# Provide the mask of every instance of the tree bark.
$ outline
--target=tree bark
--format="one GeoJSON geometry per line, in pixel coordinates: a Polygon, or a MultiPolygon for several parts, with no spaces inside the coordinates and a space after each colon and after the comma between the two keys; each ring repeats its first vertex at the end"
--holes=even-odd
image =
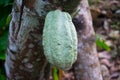
{"type": "Polygon", "coordinates": [[[91,14],[89,8],[88,1],[86,0],[81,0],[80,5],[79,4],[78,9],[80,9],[80,11],[79,11],[77,16],[75,16],[77,17],[73,19],[73,21],[75,25],[77,30],[78,40],[78,58],[76,62],[73,67],[74,77],[75,75],[75,80],[103,80],[102,77],[100,69],[100,66],[97,53],[96,49],[95,38],[95,34],[93,28],[91,14]]]}
{"type": "Polygon", "coordinates": [[[51,5],[48,3],[50,2],[43,0],[15,0],[14,3],[14,5],[12,11],[12,19],[10,25],[9,32],[9,36],[7,52],[5,64],[7,79],[10,80],[42,80],[46,79],[47,80],[49,77],[49,68],[50,68],[48,63],[43,53],[42,40],[42,33],[44,21],[44,18],[47,12],[48,11],[46,7],[51,5]],[[45,76],[46,71],[44,70],[46,70],[48,71],[46,75],[45,76]],[[45,69],[46,68],[48,69],[45,69]]]}

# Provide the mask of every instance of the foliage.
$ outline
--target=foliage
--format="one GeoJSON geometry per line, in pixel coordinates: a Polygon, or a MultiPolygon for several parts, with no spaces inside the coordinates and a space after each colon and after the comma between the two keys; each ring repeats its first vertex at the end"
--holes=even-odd
{"type": "Polygon", "coordinates": [[[6,50],[7,44],[8,30],[8,28],[11,18],[10,14],[11,12],[13,0],[0,0],[0,11],[1,9],[0,14],[0,62],[3,63],[1,67],[0,65],[0,80],[6,80],[5,75],[4,68],[4,64],[3,66],[4,63],[6,50]]]}
{"type": "Polygon", "coordinates": [[[5,58],[5,54],[7,43],[7,41],[8,31],[3,32],[5,33],[0,37],[0,43],[1,41],[0,46],[0,60],[4,60],[5,58]]]}
{"type": "Polygon", "coordinates": [[[4,27],[6,23],[7,16],[10,14],[12,6],[12,2],[11,4],[12,0],[0,0],[0,11],[1,9],[0,16],[0,29],[4,27]]]}
{"type": "Polygon", "coordinates": [[[106,44],[101,35],[97,34],[96,35],[96,43],[98,47],[98,48],[108,50],[106,51],[110,51],[110,47],[106,44]]]}
{"type": "Polygon", "coordinates": [[[8,29],[9,24],[11,19],[11,16],[9,15],[11,11],[12,6],[11,2],[13,1],[11,0],[1,0],[0,3],[0,11],[1,9],[0,16],[0,61],[2,58],[2,60],[6,58],[4,57],[6,49],[7,43],[8,29]]]}
{"type": "Polygon", "coordinates": [[[1,41],[0,46],[0,59],[2,59],[2,60],[6,58],[4,57],[7,43],[7,39],[8,31],[7,27],[8,27],[10,20],[10,18],[9,13],[10,15],[12,5],[9,5],[9,0],[1,0],[0,3],[0,8],[2,11],[0,14],[0,43],[1,41]]]}
{"type": "Polygon", "coordinates": [[[0,68],[0,80],[6,80],[4,73],[4,70],[0,68]]]}

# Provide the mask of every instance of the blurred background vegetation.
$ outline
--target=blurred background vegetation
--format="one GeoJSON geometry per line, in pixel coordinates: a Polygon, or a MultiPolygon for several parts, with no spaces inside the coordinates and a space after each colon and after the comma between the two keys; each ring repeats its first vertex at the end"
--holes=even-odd
{"type": "MultiPolygon", "coordinates": [[[[116,0],[88,0],[89,2],[92,15],[94,28],[96,33],[96,42],[97,46],[98,54],[100,61],[101,65],[105,65],[108,69],[110,73],[109,73],[112,77],[110,78],[116,78],[116,72],[117,72],[119,76],[120,70],[120,54],[117,53],[120,53],[120,20],[120,1],[116,0]],[[114,67],[114,71],[113,69],[114,67]],[[110,66],[111,65],[113,66],[110,66]]],[[[9,24],[11,20],[11,13],[13,2],[13,0],[0,0],[0,66],[0,80],[6,80],[5,73],[4,65],[6,49],[7,47],[8,34],[9,24]]],[[[120,78],[118,79],[120,80],[120,78]]]]}
{"type": "Polygon", "coordinates": [[[5,56],[7,44],[8,32],[9,25],[11,18],[11,13],[10,15],[12,8],[13,0],[0,0],[0,66],[1,64],[0,69],[0,80],[6,80],[5,76],[4,65],[5,56]]]}

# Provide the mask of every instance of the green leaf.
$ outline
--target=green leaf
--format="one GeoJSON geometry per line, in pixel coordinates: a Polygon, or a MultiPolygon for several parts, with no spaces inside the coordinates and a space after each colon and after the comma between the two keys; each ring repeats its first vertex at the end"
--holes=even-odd
{"type": "Polygon", "coordinates": [[[103,49],[108,50],[106,51],[110,51],[110,47],[103,41],[103,49]]]}
{"type": "MultiPolygon", "coordinates": [[[[8,26],[10,22],[11,16],[8,15],[11,13],[13,0],[0,0],[0,11],[1,9],[0,14],[0,60],[4,60],[5,58],[6,49],[7,45],[7,39],[8,33],[7,26],[8,26]],[[5,29],[4,30],[4,28],[5,28],[5,29]]],[[[0,80],[1,80],[1,79],[0,78],[0,80]]]]}
{"type": "Polygon", "coordinates": [[[4,27],[6,23],[6,20],[9,14],[11,13],[12,5],[8,5],[8,6],[3,7],[5,6],[0,6],[0,11],[1,9],[0,16],[0,28],[4,27]]]}
{"type": "Polygon", "coordinates": [[[9,14],[7,17],[6,22],[6,26],[9,26],[12,16],[9,14]]]}
{"type": "Polygon", "coordinates": [[[9,3],[11,1],[9,0],[0,0],[0,5],[5,5],[9,3]]]}
{"type": "Polygon", "coordinates": [[[0,60],[5,60],[5,53],[0,53],[0,60]]]}
{"type": "Polygon", "coordinates": [[[0,5],[7,4],[9,1],[10,0],[0,0],[0,5]]]}
{"type": "Polygon", "coordinates": [[[4,60],[5,58],[5,54],[7,46],[8,33],[8,31],[5,31],[3,35],[1,36],[0,37],[0,60],[4,60]]]}
{"type": "Polygon", "coordinates": [[[103,44],[101,40],[99,39],[97,39],[96,42],[97,46],[101,49],[102,49],[102,44],[103,44]]]}
{"type": "Polygon", "coordinates": [[[0,50],[5,50],[7,46],[8,33],[8,31],[5,31],[3,35],[1,36],[0,37],[0,50]]]}
{"type": "Polygon", "coordinates": [[[96,43],[98,47],[98,48],[108,50],[106,51],[110,51],[110,48],[105,42],[101,36],[101,35],[96,34],[96,43]]]}

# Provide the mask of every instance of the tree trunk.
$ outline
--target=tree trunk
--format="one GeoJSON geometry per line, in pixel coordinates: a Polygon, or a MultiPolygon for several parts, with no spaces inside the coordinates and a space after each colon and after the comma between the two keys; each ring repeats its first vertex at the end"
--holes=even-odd
{"type": "Polygon", "coordinates": [[[15,0],[14,3],[14,5],[12,11],[12,19],[10,25],[9,32],[9,36],[7,52],[5,65],[7,77],[8,80],[43,80],[49,78],[49,66],[49,64],[47,68],[47,65],[48,63],[43,53],[42,40],[42,33],[44,21],[44,16],[46,15],[47,9],[44,7],[49,6],[50,6],[47,1],[41,0],[15,0]],[[47,70],[47,74],[45,76],[46,71],[44,70],[47,70]],[[47,75],[48,77],[46,77],[47,75]],[[46,68],[48,69],[45,69],[46,68]]]}
{"type": "Polygon", "coordinates": [[[93,28],[91,14],[89,8],[88,1],[86,0],[81,0],[80,5],[79,4],[78,9],[80,9],[80,11],[79,11],[77,16],[75,16],[77,17],[73,19],[73,21],[75,25],[77,30],[78,40],[78,58],[76,62],[73,67],[74,77],[75,75],[75,80],[102,80],[102,74],[101,76],[100,66],[97,53],[96,49],[95,38],[95,34],[93,28]]]}

